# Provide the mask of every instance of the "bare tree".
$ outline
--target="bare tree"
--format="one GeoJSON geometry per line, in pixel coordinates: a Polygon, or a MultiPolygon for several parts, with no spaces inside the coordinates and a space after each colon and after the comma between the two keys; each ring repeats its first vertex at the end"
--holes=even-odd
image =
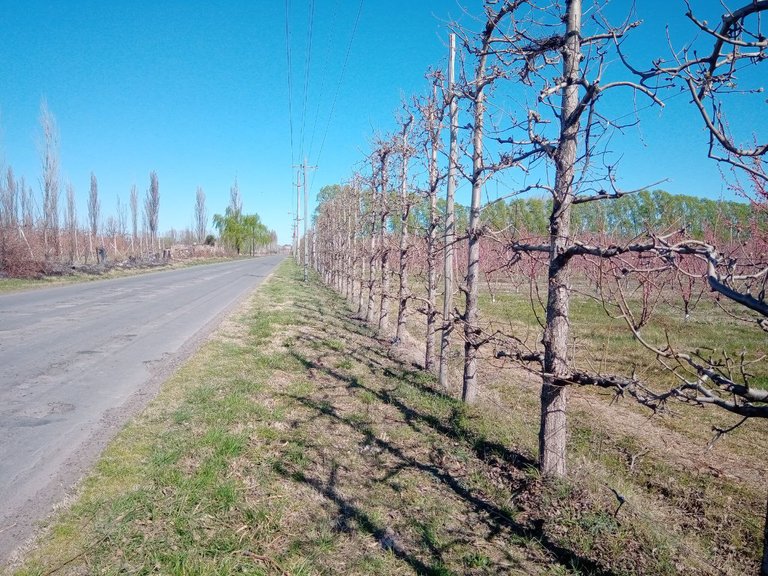
{"type": "Polygon", "coordinates": [[[736,73],[765,61],[768,56],[768,41],[764,35],[763,13],[768,9],[766,0],[745,1],[736,9],[726,9],[719,19],[719,27],[713,27],[695,15],[690,2],[685,0],[688,18],[703,34],[704,38],[712,40],[711,48],[701,47],[699,43],[691,42],[671,58],[655,60],[649,70],[641,71],[631,66],[624,55],[620,53],[624,62],[641,80],[644,86],[661,80],[687,89],[707,131],[709,141],[708,156],[714,160],[732,166],[754,178],[766,180],[766,171],[759,169],[768,151],[768,142],[753,141],[746,144],[738,142],[733,133],[734,126],[728,123],[727,104],[730,95],[739,95],[740,105],[761,106],[764,102],[764,76],[757,75],[751,86],[746,71],[742,74],[736,73]]]}
{"type": "Polygon", "coordinates": [[[35,203],[32,189],[26,183],[24,176],[21,176],[18,187],[21,218],[21,223],[25,231],[31,231],[34,224],[35,203]]]}
{"type": "Polygon", "coordinates": [[[133,185],[130,192],[130,196],[129,200],[131,213],[131,251],[135,256],[135,244],[138,239],[138,194],[136,185],[133,185]]]}
{"type": "Polygon", "coordinates": [[[119,193],[116,197],[116,210],[117,232],[118,235],[124,243],[127,230],[127,210],[125,204],[121,200],[119,193]]]}
{"type": "Polygon", "coordinates": [[[380,306],[377,326],[385,335],[389,330],[390,283],[391,273],[389,262],[390,250],[389,246],[388,223],[390,213],[389,190],[389,170],[390,156],[393,151],[392,143],[388,141],[380,141],[374,153],[378,163],[378,176],[379,192],[378,196],[379,238],[380,268],[380,306]]]}
{"type": "Polygon", "coordinates": [[[432,95],[423,102],[416,101],[416,106],[419,111],[419,122],[422,133],[421,142],[427,163],[428,182],[425,193],[428,206],[428,219],[425,231],[427,266],[427,294],[425,306],[426,328],[425,360],[424,365],[426,371],[433,371],[435,364],[435,337],[437,330],[437,318],[439,314],[436,306],[438,257],[439,249],[437,237],[439,218],[437,207],[437,195],[441,180],[438,165],[438,155],[441,145],[440,131],[441,132],[445,106],[438,104],[438,88],[441,78],[438,73],[432,76],[432,95]]]}
{"type": "MultiPolygon", "coordinates": [[[[535,181],[520,191],[535,189],[547,191],[552,197],[547,243],[536,244],[515,240],[508,245],[514,260],[526,255],[542,254],[547,260],[547,291],[541,352],[515,354],[519,358],[539,362],[542,379],[539,448],[540,469],[545,476],[561,476],[566,474],[567,411],[568,385],[582,382],[571,367],[568,351],[570,332],[571,263],[575,258],[589,254],[601,258],[610,258],[620,253],[612,247],[586,246],[575,237],[571,229],[572,207],[577,204],[619,198],[627,193],[615,189],[612,165],[606,163],[607,152],[598,148],[615,124],[604,120],[595,107],[606,90],[622,89],[646,96],[654,103],[661,104],[654,90],[635,82],[622,80],[603,82],[604,63],[610,49],[628,32],[640,24],[628,20],[618,28],[609,24],[597,2],[591,4],[590,30],[586,34],[582,27],[582,0],[571,0],[565,3],[540,6],[524,1],[506,0],[496,11],[490,1],[485,9],[490,15],[477,58],[491,52],[500,64],[491,70],[491,74],[503,74],[500,67],[515,73],[521,83],[532,88],[535,95],[525,110],[510,115],[504,137],[494,136],[495,142],[506,147],[495,169],[506,166],[520,166],[530,171],[544,163],[551,165],[554,182],[535,181]],[[495,35],[488,28],[498,28],[500,21],[493,18],[502,12],[511,16],[504,30],[495,35]]],[[[471,349],[484,341],[472,317],[465,318],[465,347],[471,349]]],[[[473,156],[473,197],[482,172],[490,168],[482,164],[482,141],[472,146],[480,162],[473,156]]],[[[470,214],[470,244],[477,233],[477,215],[474,210],[470,214]]],[[[477,73],[471,94],[481,89],[484,77],[477,73]]],[[[468,282],[467,311],[471,310],[472,291],[468,282]]],[[[469,265],[476,266],[476,256],[470,254],[469,265]]],[[[625,250],[643,250],[639,245],[625,250]]]]}
{"type": "Polygon", "coordinates": [[[159,212],[160,197],[159,190],[158,178],[155,171],[150,171],[150,187],[146,192],[144,204],[144,212],[150,236],[150,246],[153,251],[157,246],[157,239],[159,212]]]}
{"type": "Polygon", "coordinates": [[[354,304],[355,297],[354,290],[357,285],[356,311],[358,315],[362,313],[363,301],[363,290],[365,263],[362,247],[362,241],[364,234],[364,221],[361,207],[362,189],[361,176],[356,172],[352,178],[351,189],[352,187],[351,198],[352,215],[351,222],[352,226],[351,233],[351,255],[352,259],[351,272],[353,285],[352,290],[352,299],[354,304]]]}
{"type": "Polygon", "coordinates": [[[77,228],[77,213],[76,208],[75,193],[73,185],[69,181],[66,188],[66,197],[67,205],[65,215],[65,229],[66,227],[69,243],[69,259],[70,263],[74,263],[78,257],[77,228]]]}
{"type": "Polygon", "coordinates": [[[368,259],[367,296],[365,315],[366,322],[371,323],[374,315],[377,292],[379,297],[379,307],[377,321],[377,326],[385,333],[388,329],[389,300],[388,296],[390,272],[388,259],[389,255],[387,230],[389,217],[389,203],[387,198],[389,162],[391,151],[391,143],[379,140],[368,158],[371,166],[370,188],[365,200],[370,233],[367,255],[368,259]]]}
{"type": "Polygon", "coordinates": [[[458,166],[458,96],[455,83],[455,34],[451,34],[448,75],[448,100],[450,123],[449,148],[444,231],[444,242],[443,265],[444,263],[442,324],[439,357],[438,381],[441,388],[448,389],[448,357],[450,342],[450,338],[454,325],[452,321],[454,281],[454,260],[453,256],[455,236],[455,214],[454,203],[456,184],[456,174],[458,166]]]}
{"type": "Polygon", "coordinates": [[[10,221],[11,220],[9,208],[8,191],[1,178],[0,180],[0,268],[6,267],[9,238],[11,230],[10,221]]]}
{"type": "Polygon", "coordinates": [[[376,163],[373,153],[370,157],[372,172],[369,191],[367,195],[367,207],[366,214],[369,225],[369,238],[367,254],[368,266],[367,283],[367,295],[365,313],[365,319],[367,323],[371,323],[373,318],[375,300],[376,272],[377,257],[378,251],[376,230],[378,221],[377,212],[378,205],[375,188],[376,188],[376,163]]]}
{"type": "MultiPolygon", "coordinates": [[[[737,428],[752,418],[768,418],[768,394],[753,376],[753,365],[765,362],[765,353],[751,359],[744,351],[724,349],[723,343],[715,343],[710,350],[686,349],[685,345],[654,341],[644,330],[653,312],[644,304],[639,311],[634,310],[625,292],[626,277],[630,277],[645,288],[658,286],[658,275],[664,270],[703,282],[711,291],[731,304],[731,308],[721,307],[734,321],[747,323],[768,334],[768,235],[762,226],[753,226],[749,239],[738,243],[695,240],[684,235],[652,236],[648,252],[656,257],[655,261],[612,269],[613,290],[608,299],[616,305],[636,340],[653,353],[659,362],[676,377],[678,385],[664,392],[655,391],[633,378],[622,387],[642,402],[656,408],[673,399],[702,406],[713,406],[742,417],[735,425],[715,429],[715,439],[737,428]]],[[[693,41],[671,59],[656,59],[649,70],[641,71],[631,66],[622,54],[623,62],[646,84],[661,80],[687,90],[708,134],[708,156],[719,163],[730,167],[736,181],[731,188],[750,201],[756,216],[768,212],[768,141],[752,133],[748,144],[738,142],[734,132],[738,129],[753,130],[753,126],[736,126],[729,117],[727,104],[738,94],[739,104],[748,108],[750,97],[757,99],[756,105],[762,105],[764,75],[749,69],[768,61],[768,41],[764,21],[768,6],[767,0],[745,1],[735,9],[725,8],[717,27],[710,26],[707,19],[698,18],[687,1],[687,17],[711,44],[710,49],[693,41]],[[750,185],[740,183],[745,175],[750,185]]],[[[760,576],[768,576],[768,507],[767,503],[763,535],[763,548],[760,576]]]]}
{"type": "Polygon", "coordinates": [[[119,232],[119,222],[115,216],[109,215],[103,227],[103,232],[106,237],[112,240],[112,244],[113,254],[117,255],[117,239],[119,232]]]}
{"type": "Polygon", "coordinates": [[[48,108],[47,104],[44,100],[41,104],[40,123],[43,136],[42,151],[43,220],[43,233],[46,259],[50,256],[49,249],[52,241],[54,255],[58,257],[60,253],[59,228],[59,211],[58,207],[59,193],[59,136],[55,118],[48,108]]]}
{"type": "Polygon", "coordinates": [[[10,230],[16,228],[18,223],[18,189],[12,167],[8,166],[6,173],[5,186],[0,185],[0,225],[10,230]]]}
{"type": "Polygon", "coordinates": [[[409,192],[408,171],[410,159],[414,152],[412,147],[409,143],[409,137],[414,119],[412,112],[407,112],[407,117],[402,123],[401,137],[397,149],[400,161],[400,194],[399,198],[400,212],[399,248],[398,291],[398,310],[395,339],[396,343],[402,343],[405,333],[407,303],[410,298],[408,283],[409,230],[408,223],[412,203],[409,192]]]}
{"type": "Polygon", "coordinates": [[[235,180],[230,190],[230,201],[229,205],[230,213],[233,217],[238,218],[242,215],[242,198],[239,189],[239,184],[236,177],[235,180]]]}
{"type": "Polygon", "coordinates": [[[482,188],[489,175],[499,170],[500,166],[486,167],[484,160],[484,127],[486,104],[486,89],[503,74],[501,67],[497,65],[489,66],[489,57],[493,57],[492,45],[495,39],[494,35],[501,21],[518,7],[521,2],[506,2],[496,11],[491,3],[487,3],[486,8],[487,19],[484,28],[479,37],[479,45],[475,48],[470,42],[466,43],[468,50],[477,57],[474,80],[465,90],[465,97],[471,100],[473,113],[472,138],[472,168],[469,179],[472,188],[468,236],[468,253],[467,273],[465,284],[465,310],[463,315],[464,329],[464,366],[462,398],[466,403],[474,403],[478,392],[477,373],[477,352],[481,342],[478,324],[478,297],[480,278],[480,217],[482,188]]]}
{"type": "Polygon", "coordinates": [[[98,190],[98,182],[95,174],[91,171],[90,178],[90,185],[88,201],[89,242],[89,252],[94,253],[94,243],[98,244],[97,240],[100,224],[100,202],[98,190]]]}
{"type": "Polygon", "coordinates": [[[208,218],[205,203],[206,197],[202,187],[198,187],[196,192],[195,215],[195,231],[196,239],[199,244],[203,244],[207,233],[207,224],[208,218]]]}

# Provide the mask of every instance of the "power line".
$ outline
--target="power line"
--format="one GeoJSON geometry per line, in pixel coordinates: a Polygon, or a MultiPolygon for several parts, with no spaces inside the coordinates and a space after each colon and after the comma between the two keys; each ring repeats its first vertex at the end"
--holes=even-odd
{"type": "Polygon", "coordinates": [[[293,125],[292,102],[292,79],[291,50],[290,30],[289,26],[290,12],[290,5],[289,0],[285,0],[285,23],[286,45],[287,62],[288,92],[289,123],[291,156],[291,162],[293,165],[295,156],[293,135],[294,135],[293,125]]]}
{"type": "Polygon", "coordinates": [[[344,61],[338,83],[337,84],[323,137],[318,155],[318,161],[322,153],[332,118],[340,90],[346,71],[353,41],[355,37],[361,14],[364,0],[360,0],[357,13],[352,32],[347,48],[344,61]]]}
{"type": "MultiPolygon", "coordinates": [[[[320,88],[318,93],[317,104],[315,111],[309,145],[308,157],[313,157],[312,152],[314,148],[315,137],[317,133],[317,129],[318,121],[320,117],[321,101],[325,93],[326,82],[328,78],[328,74],[320,74],[320,88]]],[[[325,48],[324,54],[330,54],[333,48],[339,13],[339,4],[340,0],[335,0],[333,5],[331,23],[329,28],[330,32],[326,37],[327,41],[325,48]]]]}
{"type": "MultiPolygon", "coordinates": [[[[322,153],[339,94],[347,68],[352,46],[359,23],[364,0],[360,0],[354,24],[347,48],[340,76],[339,77],[324,132],[317,158],[318,164],[322,153]]],[[[314,174],[313,172],[312,185],[314,184],[314,174]]]]}
{"type": "Polygon", "coordinates": [[[310,5],[310,12],[308,30],[308,34],[304,83],[304,93],[301,126],[301,154],[304,155],[306,116],[308,97],[312,47],[315,4],[314,0],[311,0],[310,5]]]}

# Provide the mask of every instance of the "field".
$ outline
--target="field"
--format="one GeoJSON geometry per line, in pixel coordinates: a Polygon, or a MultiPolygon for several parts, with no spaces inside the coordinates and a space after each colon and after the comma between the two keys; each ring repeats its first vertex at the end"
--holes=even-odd
{"type": "MultiPolygon", "coordinates": [[[[507,574],[698,575],[755,573],[760,553],[765,505],[766,423],[751,421],[709,447],[713,425],[726,426],[738,420],[719,412],[674,403],[657,416],[625,399],[588,389],[571,390],[569,481],[544,482],[535,470],[539,383],[534,375],[502,365],[484,348],[479,404],[469,408],[455,399],[460,381],[458,347],[452,390],[437,390],[433,377],[419,370],[420,349],[406,344],[395,350],[354,317],[345,302],[316,282],[302,283],[299,269],[288,261],[166,385],[155,402],[110,445],[70,507],[44,528],[38,545],[13,574],[507,574]]],[[[581,330],[575,344],[591,351],[588,357],[607,366],[636,364],[649,378],[657,375],[635,343],[584,300],[573,307],[581,330]]],[[[483,296],[483,315],[524,332],[533,320],[521,295],[497,292],[483,296]]],[[[687,322],[687,338],[708,340],[713,332],[761,349],[735,326],[724,328],[696,316],[668,322],[687,322]]],[[[421,318],[413,314],[410,321],[415,335],[421,318]]]]}

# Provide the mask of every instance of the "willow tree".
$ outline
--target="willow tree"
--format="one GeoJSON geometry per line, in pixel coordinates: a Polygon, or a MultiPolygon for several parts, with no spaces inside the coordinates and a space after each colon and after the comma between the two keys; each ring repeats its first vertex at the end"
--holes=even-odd
{"type": "Polygon", "coordinates": [[[224,215],[215,214],[212,220],[214,228],[218,231],[221,242],[226,246],[234,250],[237,255],[240,255],[245,245],[247,237],[247,230],[243,222],[242,214],[232,208],[232,206],[228,206],[224,215]]]}
{"type": "Polygon", "coordinates": [[[248,245],[250,255],[255,256],[257,249],[268,246],[271,241],[271,232],[263,222],[258,214],[250,214],[241,216],[242,225],[246,242],[248,245]]]}

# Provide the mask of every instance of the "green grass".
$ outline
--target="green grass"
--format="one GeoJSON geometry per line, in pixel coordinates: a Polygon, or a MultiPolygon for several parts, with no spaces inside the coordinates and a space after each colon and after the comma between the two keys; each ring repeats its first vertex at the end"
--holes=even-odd
{"type": "MultiPolygon", "coordinates": [[[[645,432],[666,430],[654,420],[638,431],[621,428],[610,414],[593,410],[609,401],[595,394],[571,406],[570,479],[546,483],[535,470],[538,393],[530,378],[502,370],[482,374],[485,388],[494,398],[469,407],[435,387],[434,377],[397,361],[351,316],[342,301],[314,281],[305,286],[297,266],[287,261],[241,310],[165,385],[156,400],[110,444],[70,507],[57,516],[16,574],[283,574],[492,574],[733,575],[755,571],[764,493],[725,474],[718,478],[685,460],[653,449],[645,432]],[[628,499],[618,514],[613,488],[628,499]]],[[[526,321],[522,303],[509,301],[509,321],[526,321]]],[[[616,408],[621,422],[636,413],[624,405],[616,408]]],[[[576,312],[600,326],[587,307],[576,312]]],[[[503,298],[489,304],[507,312],[503,298]]],[[[600,345],[614,346],[614,340],[606,335],[600,345]]]]}
{"type": "Polygon", "coordinates": [[[2,278],[0,278],[0,294],[27,290],[32,289],[61,285],[78,282],[83,282],[92,279],[86,276],[63,276],[61,277],[49,277],[38,279],[2,278]]]}
{"type": "MultiPolygon", "coordinates": [[[[623,319],[615,317],[617,311],[611,311],[611,316],[598,300],[574,293],[569,314],[572,331],[573,357],[577,367],[601,370],[606,373],[630,373],[633,369],[646,381],[663,389],[664,385],[673,385],[678,382],[656,359],[654,353],[646,349],[637,342],[623,319]]],[[[747,359],[762,357],[765,349],[765,334],[751,323],[738,322],[728,316],[711,300],[703,299],[686,319],[682,309],[668,304],[658,304],[651,320],[642,330],[643,336],[651,343],[662,349],[668,344],[675,350],[700,351],[707,357],[711,353],[714,358],[724,360],[724,352],[737,359],[743,351],[747,359]]],[[[533,307],[527,294],[497,292],[492,296],[487,293],[480,295],[481,311],[486,320],[502,326],[534,345],[538,343],[540,332],[537,318],[544,318],[543,308],[537,303],[533,307]]],[[[768,363],[761,362],[753,366],[754,377],[752,384],[761,387],[768,386],[768,363]]]]}

